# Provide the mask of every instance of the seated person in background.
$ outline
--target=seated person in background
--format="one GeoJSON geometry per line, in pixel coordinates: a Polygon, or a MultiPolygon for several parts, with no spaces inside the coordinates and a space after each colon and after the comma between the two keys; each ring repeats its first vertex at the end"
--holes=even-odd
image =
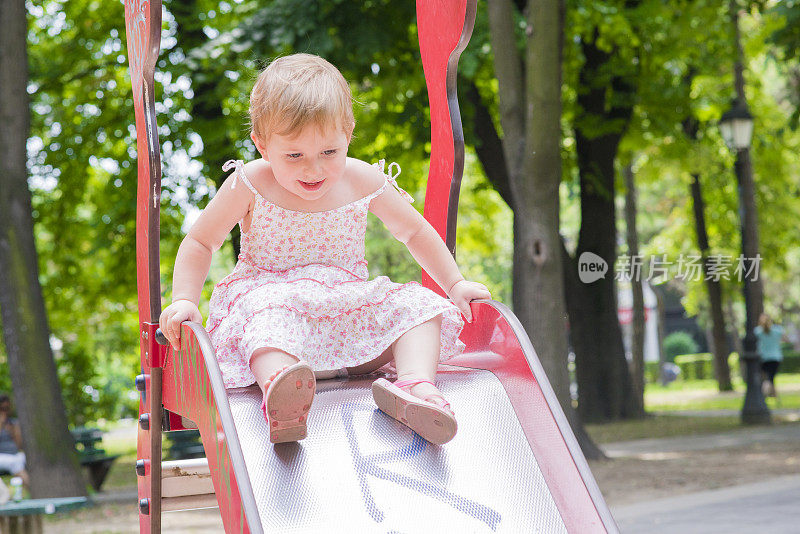
{"type": "Polygon", "coordinates": [[[6,471],[21,478],[24,484],[27,488],[29,480],[28,474],[25,469],[25,454],[20,450],[22,447],[22,437],[20,428],[17,420],[11,418],[11,414],[12,410],[10,397],[6,394],[0,394],[0,471],[6,471]]]}

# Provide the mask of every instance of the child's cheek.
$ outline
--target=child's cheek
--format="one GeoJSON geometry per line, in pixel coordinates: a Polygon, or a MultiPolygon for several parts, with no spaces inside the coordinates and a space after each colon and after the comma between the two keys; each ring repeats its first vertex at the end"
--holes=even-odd
{"type": "Polygon", "coordinates": [[[328,171],[330,175],[338,176],[343,174],[346,166],[346,158],[341,159],[331,163],[329,167],[329,171],[328,171]]]}

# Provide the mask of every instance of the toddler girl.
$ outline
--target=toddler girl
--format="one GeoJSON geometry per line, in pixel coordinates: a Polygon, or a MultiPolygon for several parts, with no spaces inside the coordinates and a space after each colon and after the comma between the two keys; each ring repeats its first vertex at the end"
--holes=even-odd
{"type": "Polygon", "coordinates": [[[241,251],[235,269],[213,289],[207,326],[227,388],[245,387],[257,382],[263,393],[262,407],[273,443],[300,440],[306,436],[306,419],[315,393],[315,379],[369,373],[392,361],[397,369],[397,382],[378,379],[371,388],[378,407],[431,442],[442,444],[454,437],[457,427],[453,412],[434,384],[437,363],[457,355],[464,347],[457,338],[463,325],[460,313],[470,322],[469,300],[491,297],[484,285],[465,280],[438,234],[409,203],[410,196],[395,184],[394,163],[385,175],[382,161],[374,166],[346,156],[354,126],[350,88],[338,70],[324,59],[308,54],[295,54],[275,60],[260,74],[250,95],[251,137],[262,158],[251,162],[227,161],[222,170],[234,169],[189,231],[177,252],[173,282],[173,301],[161,314],[160,327],[175,348],[180,347],[180,323],[203,320],[197,306],[213,253],[220,247],[235,224],[241,225],[241,251]],[[382,276],[369,281],[364,252],[367,211],[373,212],[447,293],[451,302],[417,283],[397,284],[382,276]]]}

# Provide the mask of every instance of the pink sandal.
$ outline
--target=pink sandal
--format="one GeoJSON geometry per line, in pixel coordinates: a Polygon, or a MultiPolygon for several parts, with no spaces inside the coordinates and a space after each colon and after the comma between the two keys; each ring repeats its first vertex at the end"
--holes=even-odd
{"type": "Polygon", "coordinates": [[[410,393],[410,389],[415,385],[422,383],[434,384],[428,380],[408,380],[392,383],[381,377],[372,384],[373,397],[380,410],[404,424],[428,441],[440,445],[448,442],[454,437],[457,431],[457,422],[450,408],[450,404],[445,402],[444,407],[429,401],[433,398],[445,399],[440,395],[430,395],[423,399],[418,398],[410,393]]]}
{"type": "Polygon", "coordinates": [[[307,436],[307,416],[314,398],[316,384],[313,369],[305,362],[299,362],[282,369],[269,381],[261,407],[270,429],[270,442],[275,443],[297,441],[303,439],[307,436]]]}

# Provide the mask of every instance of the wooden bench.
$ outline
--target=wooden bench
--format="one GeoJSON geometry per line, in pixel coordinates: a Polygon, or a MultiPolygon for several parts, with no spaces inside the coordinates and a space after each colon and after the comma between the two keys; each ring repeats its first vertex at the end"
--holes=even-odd
{"type": "Polygon", "coordinates": [[[112,465],[119,455],[108,455],[104,449],[98,446],[102,441],[102,431],[96,428],[88,428],[80,427],[72,430],[72,434],[75,440],[80,462],[87,470],[90,484],[95,491],[99,491],[112,465]]]}
{"type": "Polygon", "coordinates": [[[80,508],[89,504],[89,500],[85,497],[71,497],[65,498],[31,499],[19,501],[10,501],[0,507],[0,533],[5,534],[43,534],[42,516],[80,508]]]}

